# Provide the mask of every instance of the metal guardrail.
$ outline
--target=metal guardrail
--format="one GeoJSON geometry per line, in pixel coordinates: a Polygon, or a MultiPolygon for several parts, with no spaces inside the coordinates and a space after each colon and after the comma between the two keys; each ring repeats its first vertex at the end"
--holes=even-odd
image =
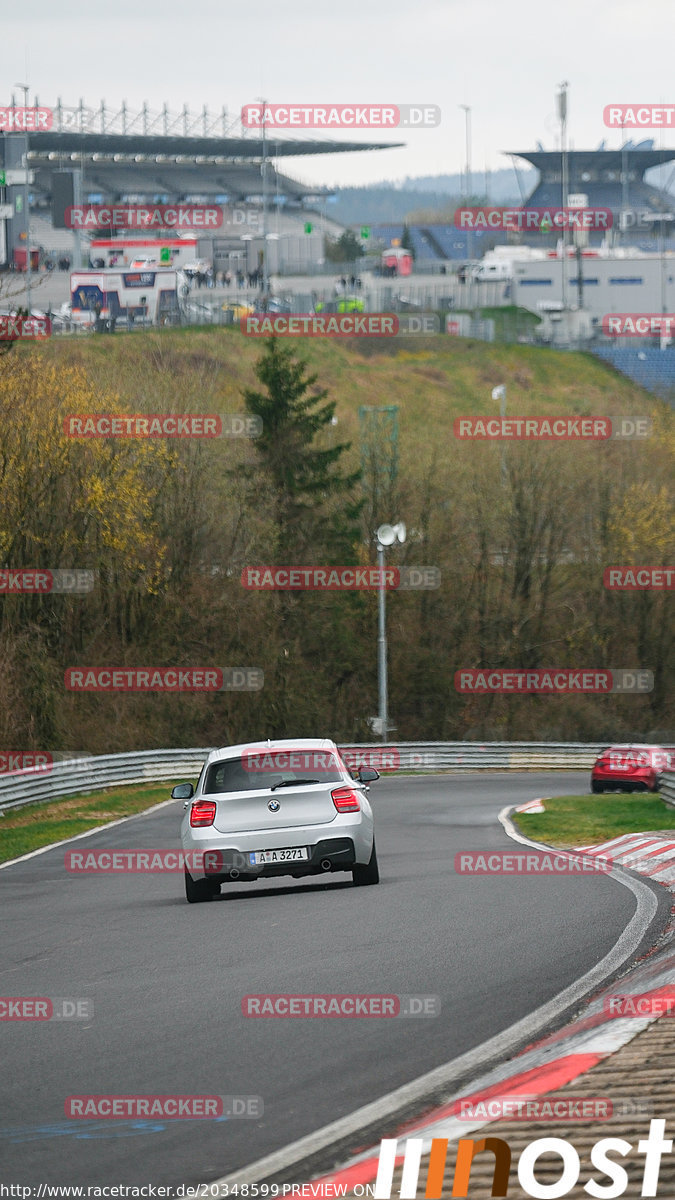
{"type": "Polygon", "coordinates": [[[675,771],[661,773],[657,778],[657,787],[661,797],[669,807],[675,808],[675,771]]]}
{"type": "Polygon", "coordinates": [[[83,757],[55,762],[48,768],[28,770],[0,779],[0,812],[30,803],[43,802],[88,792],[102,788],[129,784],[168,781],[197,776],[211,748],[192,749],[154,750],[104,756],[83,757]]]}
{"type": "MultiPolygon", "coordinates": [[[[27,804],[44,802],[108,787],[196,778],[211,748],[154,750],[102,756],[82,757],[54,762],[48,769],[42,768],[0,777],[0,813],[27,804]]],[[[340,746],[349,753],[350,762],[356,757],[387,770],[454,770],[460,772],[480,770],[575,769],[590,770],[604,744],[593,745],[580,743],[481,743],[463,742],[441,743],[408,742],[387,744],[362,743],[340,746]]]]}

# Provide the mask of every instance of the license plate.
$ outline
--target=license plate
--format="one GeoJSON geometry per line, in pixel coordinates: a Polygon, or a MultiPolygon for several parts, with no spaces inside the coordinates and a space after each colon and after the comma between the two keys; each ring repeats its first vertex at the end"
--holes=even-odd
{"type": "Polygon", "coordinates": [[[300,847],[298,848],[288,848],[272,850],[266,850],[254,852],[250,852],[249,856],[251,865],[259,865],[269,863],[279,863],[289,861],[308,860],[309,856],[307,847],[300,847]]]}

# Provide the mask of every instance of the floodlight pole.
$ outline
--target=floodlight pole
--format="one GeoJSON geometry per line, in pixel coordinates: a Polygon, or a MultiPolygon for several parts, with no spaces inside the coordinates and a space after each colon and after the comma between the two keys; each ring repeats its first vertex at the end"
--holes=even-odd
{"type": "MultiPolygon", "coordinates": [[[[466,190],[466,204],[469,205],[472,191],[471,154],[471,106],[463,105],[458,106],[465,111],[466,172],[465,182],[466,190]]],[[[467,236],[467,257],[471,261],[473,249],[471,226],[469,225],[467,236]]]]}
{"type": "Polygon", "coordinates": [[[378,695],[379,699],[378,708],[382,743],[387,742],[388,717],[387,645],[386,638],[385,593],[385,579],[384,572],[385,568],[384,547],[378,540],[377,545],[377,554],[379,573],[378,610],[378,695]]]}
{"type": "Polygon", "coordinates": [[[566,211],[568,203],[568,162],[566,142],[567,112],[567,82],[562,82],[560,86],[560,91],[558,95],[558,110],[561,132],[561,182],[563,217],[562,242],[562,296],[563,312],[566,308],[567,298],[566,270],[567,266],[567,240],[566,211]]]}
{"type": "Polygon", "coordinates": [[[263,275],[263,296],[268,297],[268,277],[267,254],[267,164],[266,113],[267,100],[262,99],[262,197],[263,201],[262,210],[262,223],[263,257],[262,261],[263,275]]]}
{"type": "MultiPolygon", "coordinates": [[[[27,305],[29,316],[32,312],[31,289],[31,263],[30,230],[29,192],[28,171],[29,147],[28,121],[26,121],[25,144],[25,181],[24,194],[26,241],[26,281],[27,305]]],[[[28,101],[29,85],[21,84],[14,85],[24,91],[24,109],[28,110],[28,101]]]]}

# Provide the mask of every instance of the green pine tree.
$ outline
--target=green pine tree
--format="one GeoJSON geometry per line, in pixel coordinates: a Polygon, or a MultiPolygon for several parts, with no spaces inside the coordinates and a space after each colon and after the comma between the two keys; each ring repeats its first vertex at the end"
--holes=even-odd
{"type": "Polygon", "coordinates": [[[340,460],[350,448],[351,443],[339,443],[331,446],[316,444],[321,434],[331,425],[336,403],[327,400],[328,391],[314,389],[318,376],[305,374],[307,363],[296,357],[292,349],[271,337],[254,371],[265,391],[244,390],[246,410],[262,419],[262,434],[253,442],[258,458],[258,471],[253,472],[253,478],[262,476],[272,496],[273,520],[276,532],[275,560],[279,563],[301,561],[297,555],[311,554],[314,562],[353,563],[360,534],[360,515],[364,499],[356,497],[361,472],[343,473],[340,460]]]}
{"type": "MultiPolygon", "coordinates": [[[[355,565],[361,532],[360,472],[343,472],[340,460],[350,447],[349,443],[327,444],[336,404],[327,400],[328,391],[315,389],[317,376],[306,374],[306,362],[297,358],[290,347],[271,337],[254,371],[264,390],[244,390],[246,410],[262,419],[262,434],[254,442],[258,462],[249,474],[263,518],[270,520],[274,530],[265,552],[265,563],[280,565],[355,565]]],[[[315,729],[316,714],[325,710],[325,696],[332,695],[335,712],[326,732],[336,732],[343,688],[351,694],[362,663],[361,642],[354,634],[366,602],[363,593],[279,591],[265,610],[267,621],[273,613],[274,633],[259,716],[269,736],[278,737],[306,735],[315,729]]]]}

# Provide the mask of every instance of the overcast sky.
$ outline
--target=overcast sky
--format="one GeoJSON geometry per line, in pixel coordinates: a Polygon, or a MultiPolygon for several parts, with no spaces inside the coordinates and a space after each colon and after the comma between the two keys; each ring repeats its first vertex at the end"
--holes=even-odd
{"type": "MultiPolygon", "coordinates": [[[[490,0],[340,0],[334,6],[318,0],[199,0],[192,4],[171,0],[156,5],[138,0],[117,0],[110,5],[68,0],[32,0],[31,4],[4,6],[0,52],[3,105],[10,102],[14,82],[28,82],[41,104],[99,105],[102,97],[111,108],[125,99],[132,108],[146,101],[156,110],[166,101],[172,110],[226,107],[233,115],[263,95],[269,102],[437,104],[443,117],[437,129],[330,134],[337,139],[405,141],[405,148],[355,154],[285,160],[283,170],[304,181],[328,186],[463,171],[465,160],[465,116],[459,105],[472,106],[472,166],[475,173],[510,165],[500,150],[533,149],[538,139],[550,150],[559,145],[554,96],[562,79],[569,81],[569,145],[576,148],[595,148],[606,136],[608,148],[620,145],[620,133],[603,127],[603,107],[610,103],[674,103],[673,61],[674,0],[566,0],[552,5],[490,0]]],[[[636,141],[653,135],[657,146],[675,147],[675,129],[631,132],[636,141]]],[[[301,137],[321,136],[306,130],[301,137]]]]}

